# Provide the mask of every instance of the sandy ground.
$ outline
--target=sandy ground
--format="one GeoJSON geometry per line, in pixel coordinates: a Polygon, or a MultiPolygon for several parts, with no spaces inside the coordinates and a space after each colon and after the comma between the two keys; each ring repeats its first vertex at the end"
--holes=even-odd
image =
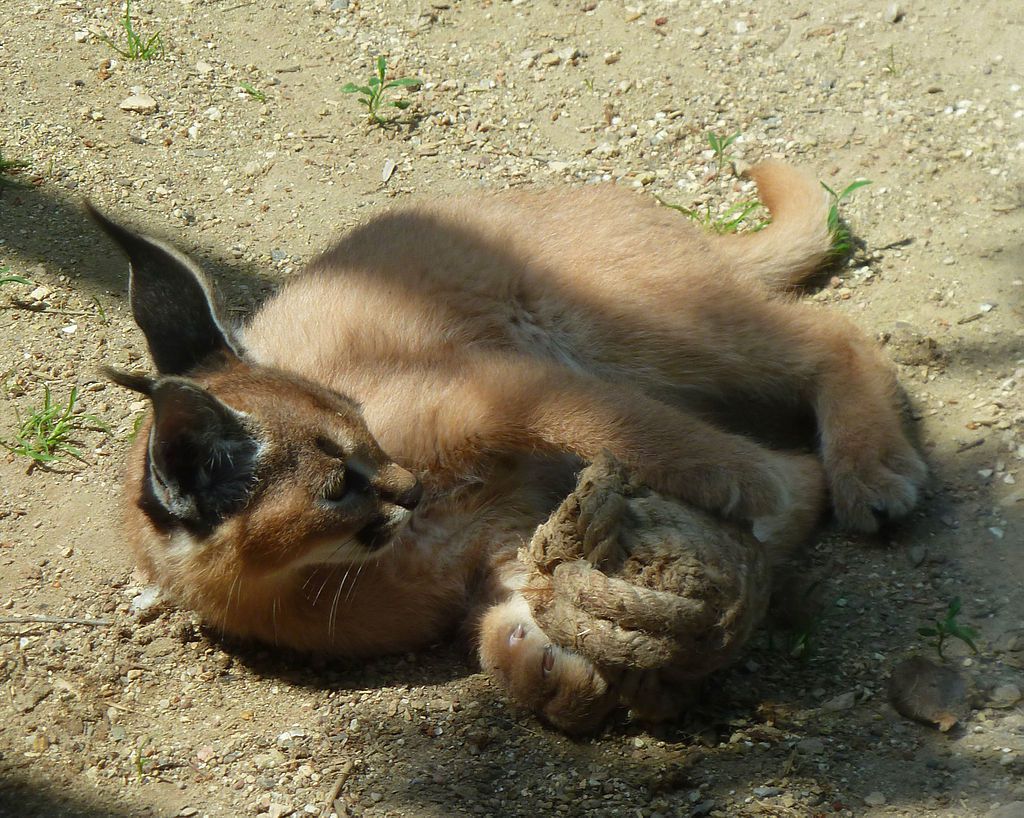
{"type": "Polygon", "coordinates": [[[125,42],[115,2],[0,0],[0,152],[27,164],[0,186],[0,269],[32,282],[0,284],[0,439],[14,443],[19,421],[41,405],[47,388],[60,403],[77,387],[80,458],[30,470],[24,456],[0,453],[0,814],[14,816],[553,815],[1024,816],[1024,717],[1019,700],[1024,660],[1024,285],[1024,22],[1012,3],[672,2],[422,2],[161,0],[133,3],[134,26],[145,38],[160,32],[162,58],[135,62],[115,54],[100,35],[125,42]],[[117,525],[118,470],[143,404],[98,377],[98,365],[145,366],[145,349],[125,304],[125,264],[81,212],[83,198],[194,253],[208,265],[238,318],[342,229],[396,200],[478,188],[614,180],[678,204],[723,207],[751,194],[708,150],[708,133],[742,135],[727,151],[738,162],[775,154],[806,165],[833,187],[868,178],[843,211],[864,244],[813,299],[822,310],[846,313],[888,342],[912,402],[915,431],[934,471],[926,498],[910,522],[878,539],[851,539],[826,530],[808,560],[822,599],[803,655],[793,656],[793,634],[762,634],[739,666],[716,678],[705,704],[680,724],[649,730],[622,718],[595,740],[571,742],[508,706],[455,645],[349,667],[226,644],[183,611],[131,608],[141,589],[117,525]],[[956,641],[945,653],[971,681],[970,713],[948,734],[904,719],[887,704],[886,679],[907,652],[934,653],[916,630],[941,616],[955,596],[964,600],[960,620],[979,631],[977,655],[956,641]],[[387,55],[396,75],[423,79],[399,128],[369,126],[342,84],[366,79],[377,54],[387,55]]]}

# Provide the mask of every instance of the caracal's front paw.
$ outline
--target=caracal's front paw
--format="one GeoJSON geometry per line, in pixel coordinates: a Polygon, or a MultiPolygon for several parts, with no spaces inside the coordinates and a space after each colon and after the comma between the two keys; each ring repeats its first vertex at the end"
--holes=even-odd
{"type": "Polygon", "coordinates": [[[777,487],[775,510],[771,513],[754,517],[751,522],[753,535],[768,547],[773,556],[783,556],[807,540],[820,521],[824,513],[826,496],[826,480],[824,470],[819,458],[809,455],[777,454],[772,465],[773,477],[777,487]]]}
{"type": "Polygon", "coordinates": [[[598,669],[582,656],[552,644],[534,621],[525,602],[520,598],[491,609],[485,617],[481,633],[480,658],[482,667],[504,687],[513,701],[537,713],[555,727],[568,733],[579,734],[595,731],[618,702],[618,695],[598,669]]]}
{"type": "Polygon", "coordinates": [[[923,460],[901,433],[897,431],[882,439],[873,441],[862,441],[862,445],[826,453],[826,466],[828,470],[834,510],[839,523],[847,529],[866,532],[875,532],[883,522],[907,515],[918,502],[920,490],[927,476],[927,468],[923,460]]]}

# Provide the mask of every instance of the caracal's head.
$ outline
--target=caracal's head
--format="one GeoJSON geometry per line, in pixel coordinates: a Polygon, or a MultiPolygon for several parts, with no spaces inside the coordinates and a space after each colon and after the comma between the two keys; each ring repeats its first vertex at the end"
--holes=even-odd
{"type": "Polygon", "coordinates": [[[138,556],[159,584],[197,605],[197,594],[217,597],[215,585],[249,579],[256,582],[323,563],[359,563],[380,554],[406,523],[423,493],[417,478],[386,455],[367,428],[355,401],[291,373],[254,364],[220,317],[204,274],[192,260],[157,240],[135,234],[94,212],[93,217],[130,257],[130,303],[136,322],[145,335],[157,373],[151,376],[109,370],[112,380],[150,397],[153,415],[141,428],[127,471],[128,520],[138,556]]]}

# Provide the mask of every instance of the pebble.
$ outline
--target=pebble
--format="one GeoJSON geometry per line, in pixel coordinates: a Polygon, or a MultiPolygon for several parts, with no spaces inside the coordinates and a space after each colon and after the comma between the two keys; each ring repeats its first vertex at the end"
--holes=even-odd
{"type": "Polygon", "coordinates": [[[133,94],[121,102],[119,106],[121,110],[142,114],[148,114],[155,113],[159,107],[157,101],[151,96],[147,94],[133,94]]]}
{"type": "Polygon", "coordinates": [[[904,13],[900,6],[896,3],[889,3],[886,8],[883,17],[884,21],[888,23],[893,24],[900,22],[904,18],[904,13]]]}
{"type": "Polygon", "coordinates": [[[130,614],[138,616],[152,608],[160,599],[160,588],[154,584],[146,587],[132,599],[130,606],[130,614]]]}
{"type": "Polygon", "coordinates": [[[271,749],[265,753],[259,754],[253,757],[253,762],[256,767],[260,769],[270,769],[278,766],[287,760],[287,755],[276,749],[271,749]]]}
{"type": "Polygon", "coordinates": [[[798,751],[806,755],[822,755],[825,751],[825,743],[822,739],[813,737],[804,739],[797,743],[796,748],[798,751]]]}
{"type": "Polygon", "coordinates": [[[856,704],[856,691],[849,691],[832,698],[821,705],[821,709],[827,712],[833,712],[850,709],[856,704]]]}
{"type": "Polygon", "coordinates": [[[777,796],[782,792],[780,788],[769,786],[761,786],[753,788],[753,794],[760,798],[765,798],[777,796]]]}
{"type": "Polygon", "coordinates": [[[1009,683],[1000,685],[993,689],[988,702],[989,706],[999,708],[1006,708],[1011,707],[1021,700],[1022,696],[1020,688],[1016,684],[1009,683]]]}
{"type": "Polygon", "coordinates": [[[864,803],[869,806],[881,806],[886,804],[887,802],[886,796],[880,792],[876,791],[864,796],[864,803]]]}

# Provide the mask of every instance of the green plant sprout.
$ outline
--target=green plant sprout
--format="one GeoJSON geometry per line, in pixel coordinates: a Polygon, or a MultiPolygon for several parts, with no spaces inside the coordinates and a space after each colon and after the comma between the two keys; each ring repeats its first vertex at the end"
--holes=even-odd
{"type": "Polygon", "coordinates": [[[7,266],[0,267],[0,286],[10,283],[16,283],[26,285],[31,285],[35,282],[21,276],[13,275],[7,275],[11,269],[7,266]]]}
{"type": "Polygon", "coordinates": [[[250,83],[246,81],[240,81],[239,86],[241,90],[252,98],[264,104],[267,100],[266,93],[258,89],[250,83]]]}
{"type": "Polygon", "coordinates": [[[897,61],[895,54],[895,50],[893,45],[890,45],[888,52],[888,59],[883,69],[884,72],[896,78],[901,72],[902,68],[897,61]]]}
{"type": "Polygon", "coordinates": [[[111,38],[105,35],[99,37],[103,42],[122,57],[131,60],[150,60],[161,57],[163,53],[163,45],[160,32],[157,32],[147,39],[134,30],[131,15],[131,0],[125,0],[125,8],[123,16],[119,19],[119,27],[124,31],[126,43],[124,47],[120,46],[111,38]]]}
{"type": "Polygon", "coordinates": [[[853,182],[838,193],[822,181],[821,186],[827,191],[831,198],[831,202],[827,217],[827,223],[831,241],[830,254],[834,257],[844,257],[852,250],[853,244],[852,234],[846,224],[841,221],[839,214],[839,205],[857,190],[873,183],[869,180],[862,179],[853,182]]]}
{"type": "Polygon", "coordinates": [[[713,132],[708,131],[706,135],[709,144],[714,154],[717,166],[717,173],[721,174],[723,167],[728,163],[732,161],[734,157],[726,153],[727,149],[741,136],[741,132],[736,132],[727,137],[720,137],[713,132]]]}
{"type": "Polygon", "coordinates": [[[368,80],[366,85],[357,85],[350,82],[341,88],[341,92],[360,94],[358,102],[366,107],[370,121],[381,126],[391,124],[395,118],[386,118],[381,115],[381,109],[389,107],[404,111],[411,103],[407,100],[384,100],[389,89],[419,87],[423,81],[413,78],[405,78],[386,80],[387,64],[385,56],[378,56],[376,63],[377,74],[368,80]]]}
{"type": "Polygon", "coordinates": [[[71,443],[74,433],[88,428],[110,434],[108,427],[94,415],[73,415],[78,396],[77,388],[72,388],[67,404],[62,405],[54,401],[48,386],[44,386],[44,401],[42,407],[32,410],[24,420],[18,413],[18,429],[13,443],[0,441],[1,445],[13,454],[29,458],[36,464],[44,467],[61,459],[66,454],[85,463],[82,452],[71,443]]]}
{"type": "Polygon", "coordinates": [[[28,162],[23,160],[9,159],[4,159],[2,151],[0,151],[0,186],[20,186],[25,183],[9,177],[30,166],[28,162]]]}
{"type": "Polygon", "coordinates": [[[144,751],[149,743],[150,739],[146,737],[139,741],[138,745],[132,754],[132,758],[138,780],[143,781],[148,773],[155,767],[155,761],[147,754],[144,751]]]}
{"type": "Polygon", "coordinates": [[[663,205],[681,213],[707,229],[719,234],[728,234],[735,233],[745,227],[754,232],[764,229],[771,221],[756,214],[763,206],[756,200],[741,201],[729,207],[722,214],[716,214],[709,203],[702,208],[689,208],[682,205],[673,204],[657,196],[655,198],[663,205]]]}
{"type": "Polygon", "coordinates": [[[972,652],[977,653],[978,651],[974,641],[978,636],[977,632],[973,629],[956,621],[962,607],[960,598],[955,596],[948,606],[945,619],[935,621],[934,627],[923,627],[918,629],[918,634],[923,637],[935,639],[934,646],[940,658],[945,658],[943,654],[943,646],[946,639],[952,637],[961,640],[971,648],[972,652]]]}

